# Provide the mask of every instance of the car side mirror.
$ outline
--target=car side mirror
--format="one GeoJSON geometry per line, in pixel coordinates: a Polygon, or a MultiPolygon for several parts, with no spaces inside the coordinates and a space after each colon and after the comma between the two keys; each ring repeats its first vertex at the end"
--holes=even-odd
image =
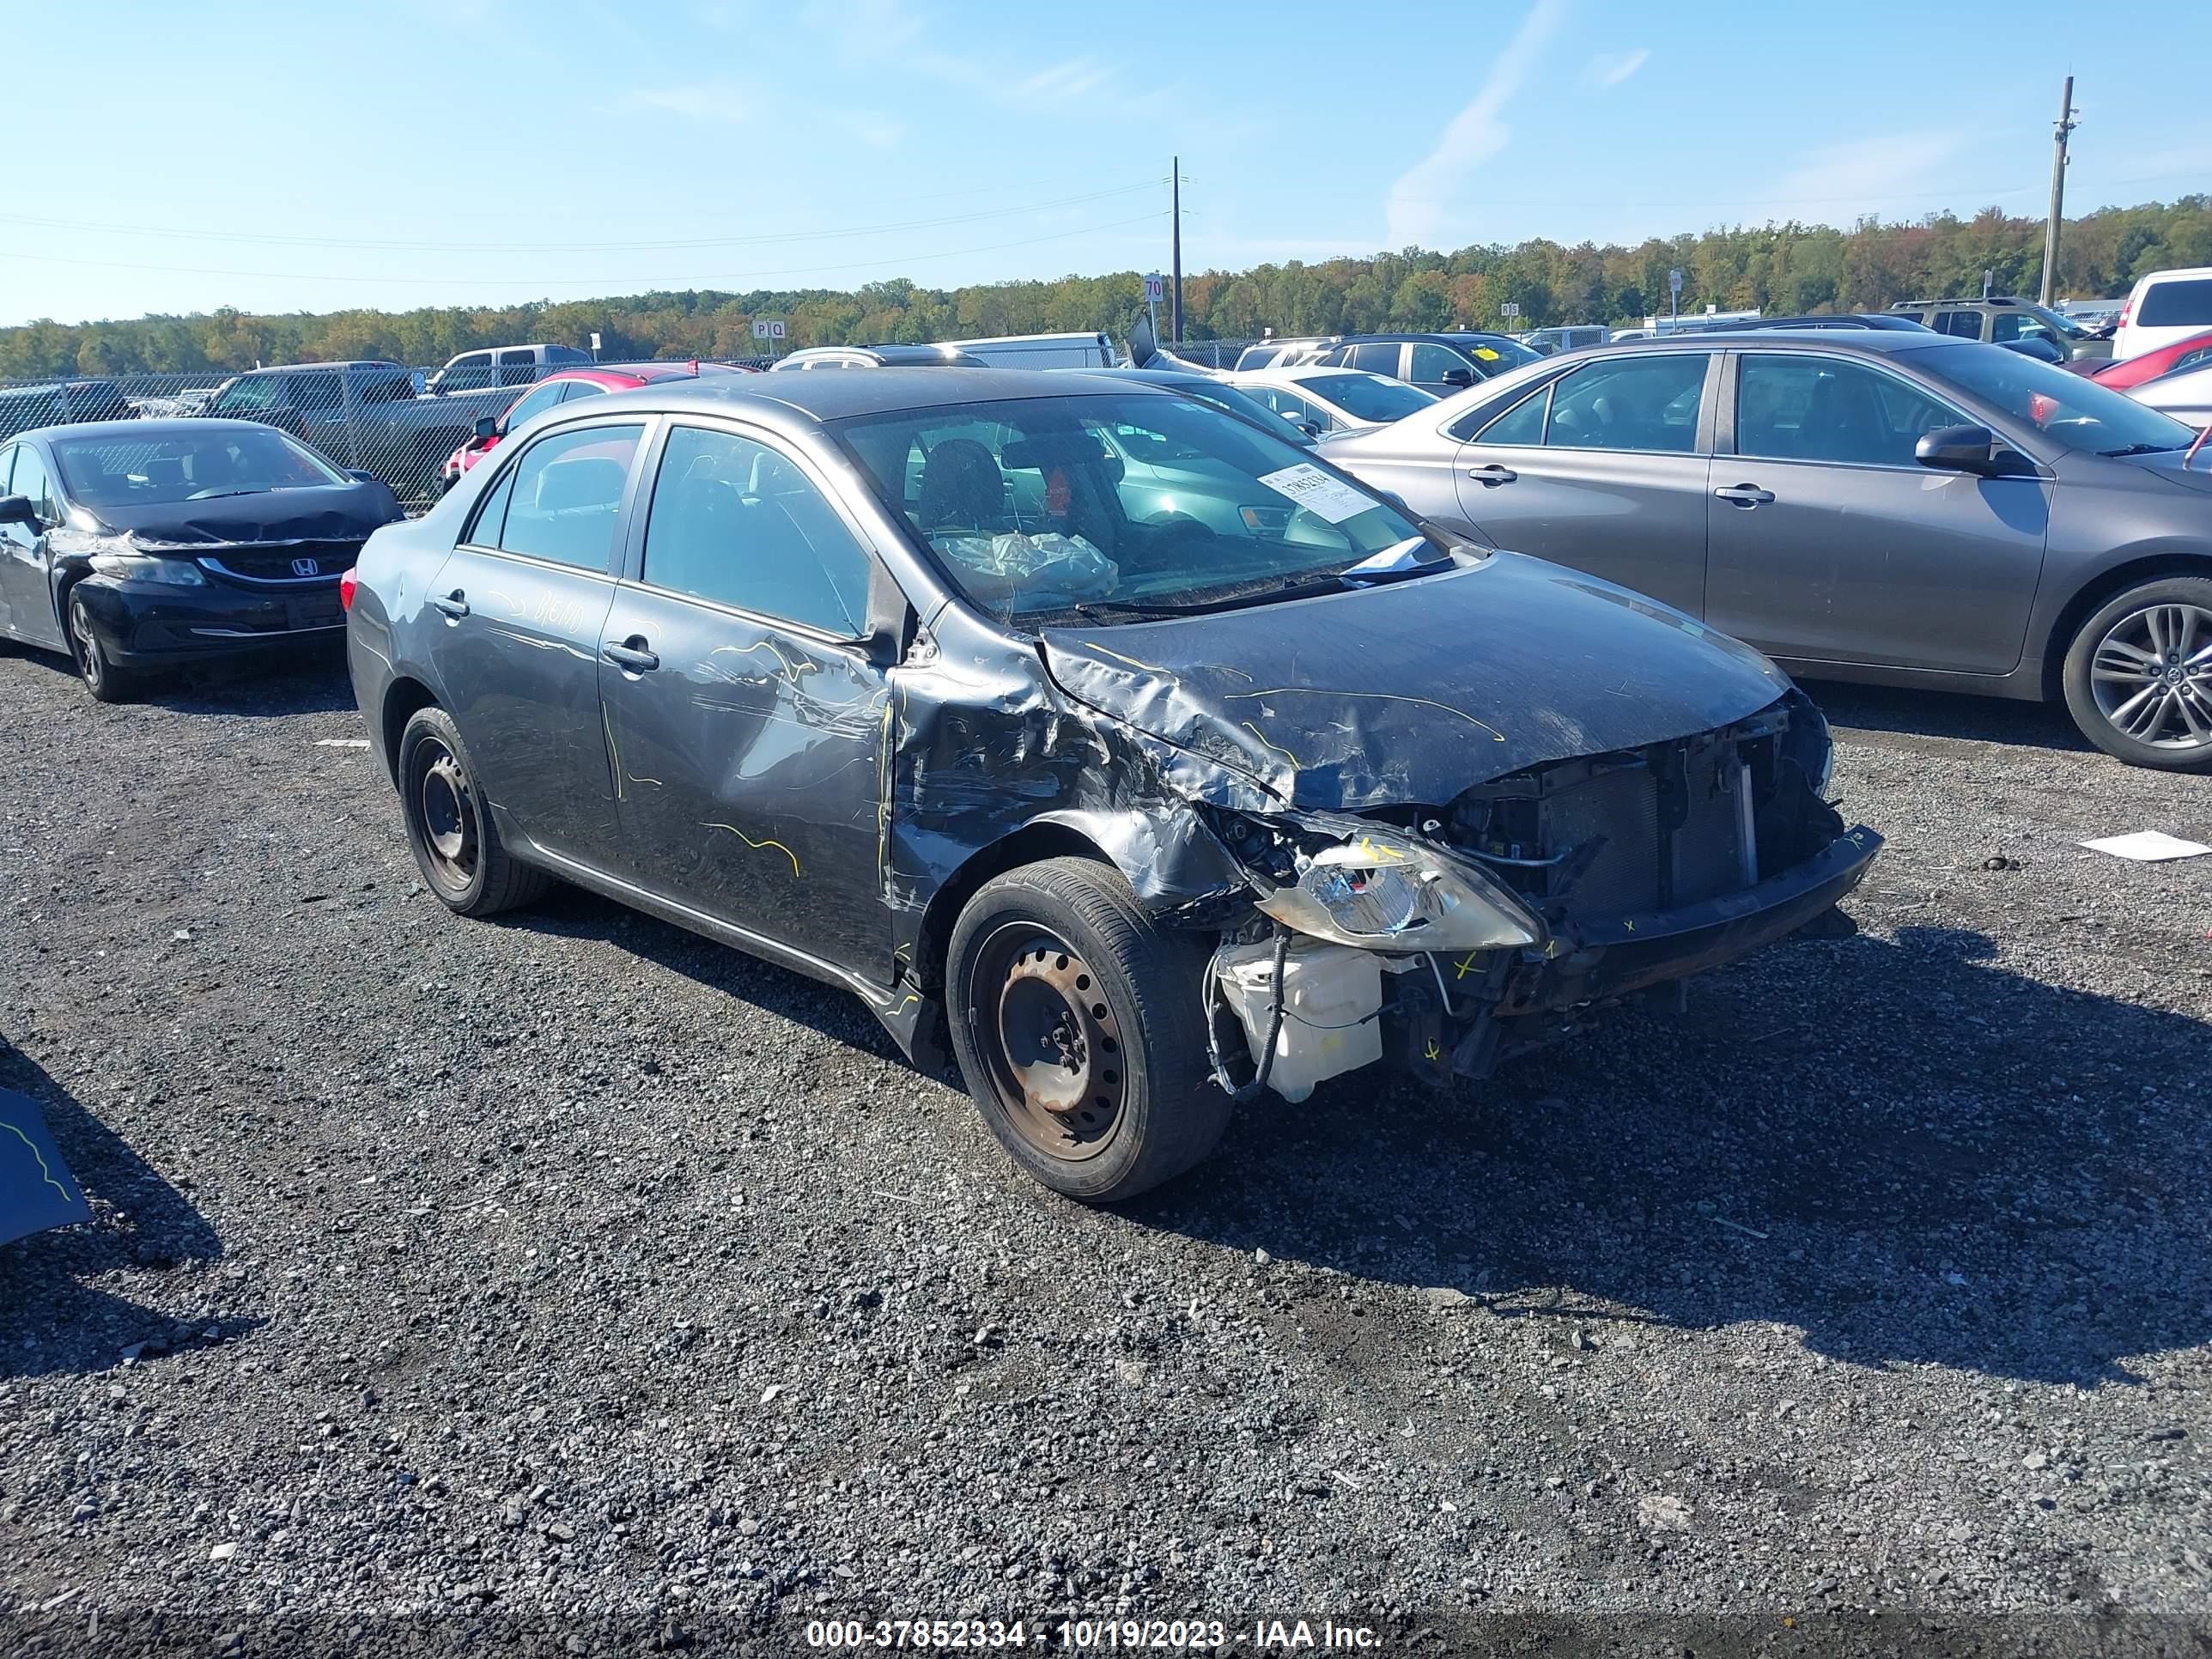
{"type": "Polygon", "coordinates": [[[499,417],[492,416],[480,416],[475,420],[473,427],[474,436],[479,440],[487,440],[498,434],[499,417]]]}
{"type": "Polygon", "coordinates": [[[1965,472],[1984,477],[1995,477],[2016,469],[2017,453],[2001,442],[1989,428],[1977,424],[1962,424],[1933,430],[1922,436],[1916,444],[1915,455],[1918,464],[1932,469],[1965,472]]]}
{"type": "Polygon", "coordinates": [[[33,505],[27,497],[19,495],[0,495],[0,524],[21,524],[35,528],[40,526],[41,521],[33,505]]]}
{"type": "Polygon", "coordinates": [[[1293,420],[1293,424],[1310,438],[1317,439],[1322,435],[1327,428],[1320,422],[1310,417],[1293,420]]]}
{"type": "Polygon", "coordinates": [[[380,482],[375,474],[366,469],[347,469],[347,476],[357,482],[367,483],[374,483],[380,482]]]}
{"type": "Polygon", "coordinates": [[[1474,384],[1473,371],[1465,368],[1452,368],[1445,370],[1440,377],[1441,383],[1460,388],[1468,387],[1474,384]]]}

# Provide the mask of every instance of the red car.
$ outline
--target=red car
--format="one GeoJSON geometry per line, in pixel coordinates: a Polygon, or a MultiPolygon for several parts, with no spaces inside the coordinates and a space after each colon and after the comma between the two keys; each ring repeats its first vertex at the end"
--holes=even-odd
{"type": "Polygon", "coordinates": [[[2212,360],[2212,332],[2205,331],[2130,357],[2097,364],[2090,373],[2099,385],[2123,392],[2178,368],[2212,360]]]}
{"type": "Polygon", "coordinates": [[[441,470],[441,493],[451,489],[468,471],[498,446],[508,432],[558,404],[582,398],[628,390],[664,380],[759,372],[735,366],[692,361],[679,362],[630,364],[617,368],[568,368],[552,373],[525,390],[486,432],[481,431],[448,457],[441,470]]]}

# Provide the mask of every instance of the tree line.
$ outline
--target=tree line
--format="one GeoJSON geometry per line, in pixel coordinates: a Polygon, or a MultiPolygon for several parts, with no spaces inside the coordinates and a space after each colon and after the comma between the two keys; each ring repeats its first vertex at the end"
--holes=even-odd
{"type": "MultiPolygon", "coordinates": [[[[1790,222],[1649,240],[1633,247],[1534,240],[1437,252],[1423,250],[1193,273],[1183,283],[1187,339],[1505,326],[1503,305],[1518,305],[1517,328],[1590,321],[1620,325],[1666,308],[1669,270],[1683,272],[1682,311],[1759,309],[1773,313],[1881,309],[1897,300],[1979,294],[1986,271],[1996,293],[2034,295],[2041,276],[2043,222],[1989,208],[1968,218],[1938,214],[1909,224],[1863,220],[1848,229],[1790,222]]],[[[1142,309],[1142,274],[1133,271],[933,289],[900,277],[842,290],[681,291],[555,303],[260,315],[231,310],[68,325],[46,319],[0,330],[0,378],[231,372],[260,364],[371,358],[427,367],[476,347],[535,341],[582,345],[597,331],[605,359],[733,358],[755,354],[754,319],[775,317],[787,322],[786,346],[935,339],[1068,330],[1124,331],[1142,309]]],[[[2212,264],[2212,197],[2197,193],[2170,203],[2102,210],[2066,222],[2056,291],[2066,298],[2117,296],[2145,270],[2212,264]]]]}

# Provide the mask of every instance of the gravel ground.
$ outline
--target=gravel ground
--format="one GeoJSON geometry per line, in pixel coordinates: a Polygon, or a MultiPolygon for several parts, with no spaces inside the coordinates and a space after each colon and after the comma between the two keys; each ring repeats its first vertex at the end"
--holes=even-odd
{"type": "Polygon", "coordinates": [[[92,706],[57,659],[0,658],[0,1083],[38,1096],[96,1207],[95,1224],[0,1248],[0,1608],[9,1650],[64,1654],[164,1612],[178,1652],[274,1651],[309,1637],[434,1648],[469,1628],[572,1652],[647,1644],[779,1650],[823,1615],[1057,1620],[1070,1612],[1218,1620],[1249,1648],[1264,1618],[1366,1625],[1389,1651],[1616,1651],[1826,1650],[2070,1651],[2201,1640],[2212,1619],[2212,1260],[2210,860],[2138,866],[2077,848],[2082,836],[2147,827],[2212,840],[2208,784],[2122,769],[2043,710],[1826,687],[1850,813],[1889,836],[1849,940],[1785,945],[1698,983],[1686,1017],[1626,1018],[1450,1106],[1352,1079],[1243,1111],[1218,1156],[1191,1179],[1120,1213],[1087,1212],[1018,1179],[954,1086],[908,1068],[855,1001],[572,890],[496,925],[453,920],[416,884],[387,784],[367,755],[336,664],[199,678],[137,708],[92,706]]]}

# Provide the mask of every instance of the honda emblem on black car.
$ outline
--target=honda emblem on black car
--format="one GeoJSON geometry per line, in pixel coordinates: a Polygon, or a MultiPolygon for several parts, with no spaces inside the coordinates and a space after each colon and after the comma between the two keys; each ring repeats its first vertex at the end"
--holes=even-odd
{"type": "Polygon", "coordinates": [[[315,577],[321,574],[319,562],[313,558],[295,558],[291,562],[291,568],[295,576],[305,578],[315,577]]]}

